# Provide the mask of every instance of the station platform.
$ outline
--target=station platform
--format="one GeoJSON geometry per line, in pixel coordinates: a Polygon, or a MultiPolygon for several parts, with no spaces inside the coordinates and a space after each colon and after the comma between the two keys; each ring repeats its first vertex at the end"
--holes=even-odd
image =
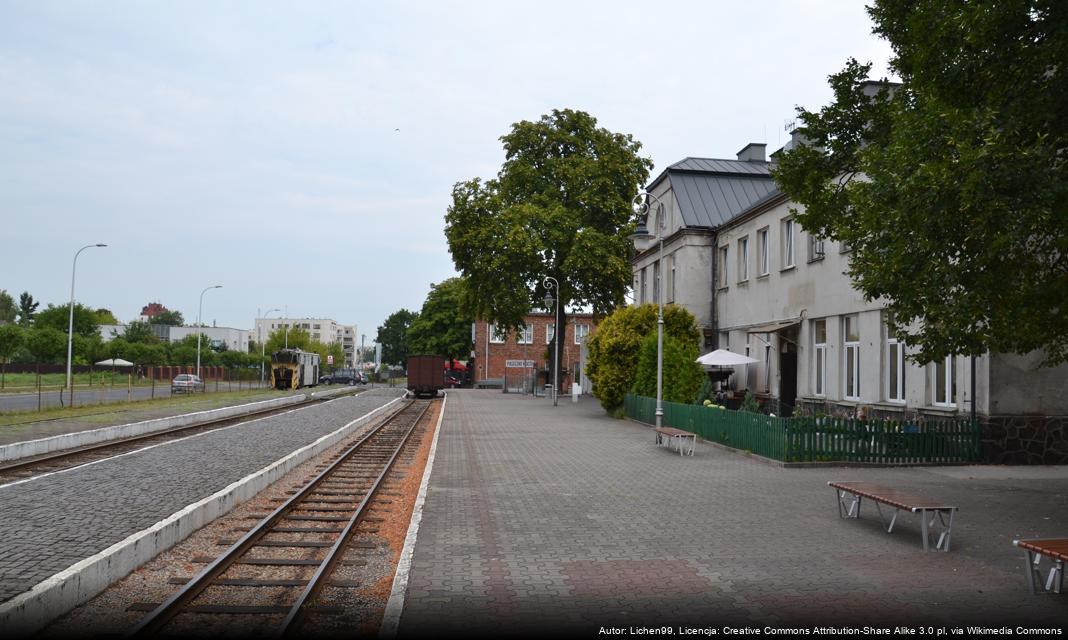
{"type": "Polygon", "coordinates": [[[606,416],[596,400],[585,396],[577,404],[483,390],[450,390],[413,555],[397,637],[458,633],[469,636],[566,634],[577,636],[647,633],[641,629],[690,625],[694,628],[889,625],[953,627],[975,624],[1062,628],[1068,618],[1065,596],[1033,597],[1026,586],[1022,555],[1012,544],[1013,539],[1068,536],[1068,467],[783,468],[738,452],[699,441],[693,458],[655,446],[651,427],[606,416]],[[829,480],[871,481],[942,499],[959,506],[950,553],[923,553],[918,522],[911,514],[901,514],[893,533],[888,536],[870,504],[860,520],[840,520],[829,480]]]}

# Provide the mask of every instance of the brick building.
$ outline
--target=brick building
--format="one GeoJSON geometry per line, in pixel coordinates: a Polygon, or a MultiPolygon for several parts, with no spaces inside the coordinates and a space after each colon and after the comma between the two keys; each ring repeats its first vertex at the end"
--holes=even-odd
{"type": "MultiPolygon", "coordinates": [[[[476,321],[473,326],[473,382],[478,383],[504,385],[518,389],[535,384],[540,386],[552,381],[552,373],[549,365],[550,345],[554,330],[554,316],[547,313],[532,313],[524,318],[526,330],[504,334],[484,321],[476,321]]],[[[591,314],[568,314],[561,359],[560,383],[563,389],[570,390],[572,381],[581,382],[584,392],[590,391],[582,373],[586,337],[595,329],[596,325],[591,314]]]]}

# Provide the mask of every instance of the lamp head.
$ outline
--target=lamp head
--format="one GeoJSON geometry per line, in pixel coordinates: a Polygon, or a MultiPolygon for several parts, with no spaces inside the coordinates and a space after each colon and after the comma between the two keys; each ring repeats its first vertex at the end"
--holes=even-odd
{"type": "Polygon", "coordinates": [[[95,245],[97,247],[106,247],[109,245],[100,243],[95,245]]]}
{"type": "Polygon", "coordinates": [[[553,305],[554,299],[551,294],[547,292],[544,298],[544,301],[547,308],[551,310],[553,305]]]}

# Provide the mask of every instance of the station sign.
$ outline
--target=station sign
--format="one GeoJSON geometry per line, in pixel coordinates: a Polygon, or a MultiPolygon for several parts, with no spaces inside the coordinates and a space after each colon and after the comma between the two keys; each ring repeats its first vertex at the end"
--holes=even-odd
{"type": "Polygon", "coordinates": [[[533,360],[505,360],[505,368],[534,368],[535,365],[533,360]]]}

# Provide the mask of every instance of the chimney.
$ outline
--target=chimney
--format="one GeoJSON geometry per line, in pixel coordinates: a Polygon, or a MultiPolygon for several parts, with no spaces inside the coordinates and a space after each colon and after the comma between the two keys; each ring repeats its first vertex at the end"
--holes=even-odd
{"type": "Polygon", "coordinates": [[[765,151],[766,145],[762,143],[750,143],[737,153],[737,158],[740,161],[755,162],[766,162],[765,151]]]}

